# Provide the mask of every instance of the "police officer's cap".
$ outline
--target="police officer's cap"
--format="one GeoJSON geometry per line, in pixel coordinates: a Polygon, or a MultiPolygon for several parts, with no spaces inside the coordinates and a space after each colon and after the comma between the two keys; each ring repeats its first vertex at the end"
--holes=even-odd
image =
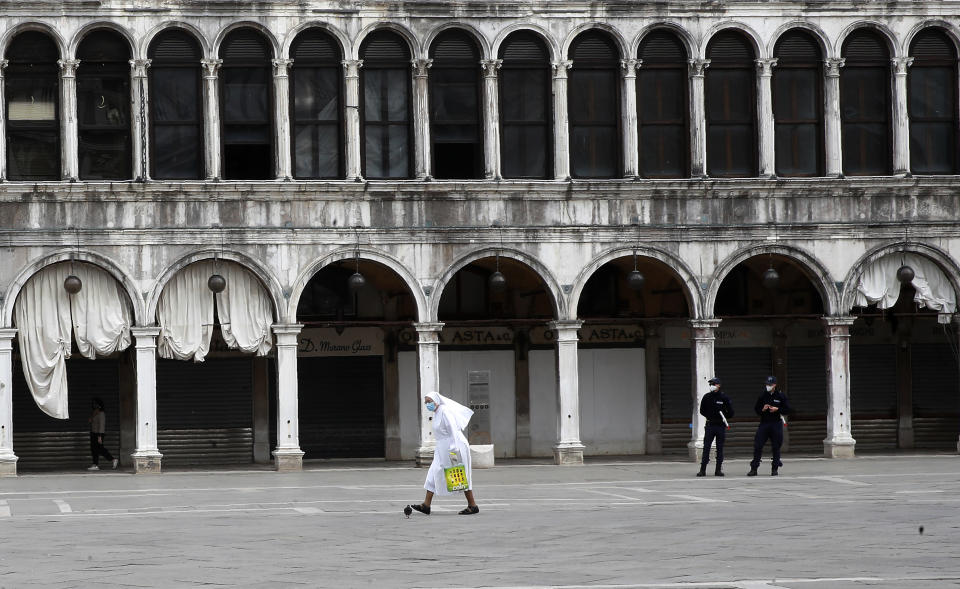
{"type": "Polygon", "coordinates": [[[719,378],[714,377],[714,378],[709,379],[708,384],[713,385],[721,385],[721,382],[719,378]]]}
{"type": "Polygon", "coordinates": [[[766,379],[766,384],[769,385],[777,384],[777,380],[775,376],[768,376],[766,379]]]}

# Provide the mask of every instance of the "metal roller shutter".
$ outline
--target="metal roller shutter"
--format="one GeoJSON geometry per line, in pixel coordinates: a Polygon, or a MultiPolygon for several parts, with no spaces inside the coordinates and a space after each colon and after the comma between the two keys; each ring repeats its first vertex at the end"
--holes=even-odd
{"type": "Polygon", "coordinates": [[[383,371],[382,356],[361,357],[302,357],[298,359],[300,445],[307,458],[381,458],[385,456],[383,371]]]}
{"type": "Polygon", "coordinates": [[[895,344],[850,346],[851,434],[856,441],[858,450],[892,449],[897,447],[897,361],[895,344]]]}
{"type": "Polygon", "coordinates": [[[827,386],[825,346],[804,346],[802,347],[788,347],[787,352],[787,381],[785,389],[790,399],[793,415],[788,421],[789,451],[818,452],[823,449],[823,440],[826,436],[827,386]]]}
{"type": "Polygon", "coordinates": [[[715,353],[715,373],[722,380],[724,392],[730,397],[736,416],[731,422],[731,428],[727,435],[725,449],[737,450],[752,449],[756,423],[758,419],[753,411],[754,405],[763,388],[765,378],[772,373],[771,348],[716,348],[715,353]]]}
{"type": "Polygon", "coordinates": [[[913,421],[915,448],[956,450],[960,423],[960,379],[957,356],[951,347],[945,344],[912,344],[911,349],[911,369],[913,401],[913,421]]]}
{"type": "Polygon", "coordinates": [[[158,445],[165,465],[228,464],[249,463],[253,462],[253,438],[252,358],[209,358],[203,363],[168,360],[157,360],[157,407],[158,445]]]}
{"type": "Polygon", "coordinates": [[[689,426],[692,412],[691,373],[691,351],[686,348],[660,348],[660,395],[661,417],[661,442],[664,452],[673,452],[686,451],[687,445],[691,438],[689,426]]]}

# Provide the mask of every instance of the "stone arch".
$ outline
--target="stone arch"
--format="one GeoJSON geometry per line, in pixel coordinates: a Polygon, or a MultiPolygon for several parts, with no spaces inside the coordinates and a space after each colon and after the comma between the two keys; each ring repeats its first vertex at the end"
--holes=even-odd
{"type": "Polygon", "coordinates": [[[663,30],[668,31],[676,35],[684,46],[687,54],[687,59],[693,59],[698,57],[698,44],[692,36],[689,31],[677,23],[663,21],[650,24],[642,29],[632,42],[630,48],[630,58],[637,58],[639,55],[639,48],[643,41],[649,34],[658,30],[663,30]]]}
{"type": "Polygon", "coordinates": [[[714,37],[719,34],[730,30],[734,30],[742,33],[752,46],[754,51],[754,59],[761,59],[767,57],[764,50],[764,46],[758,33],[746,24],[735,21],[729,21],[720,23],[712,27],[702,39],[699,49],[699,54],[706,57],[707,52],[707,48],[714,37]]]}
{"type": "Polygon", "coordinates": [[[435,39],[442,33],[451,30],[459,30],[463,31],[476,41],[480,49],[481,59],[493,59],[495,58],[491,51],[490,44],[487,38],[478,30],[474,27],[465,23],[454,21],[439,26],[429,32],[423,41],[423,52],[425,57],[429,57],[430,48],[435,39]]]}
{"type": "Polygon", "coordinates": [[[334,37],[340,45],[341,53],[344,60],[354,53],[349,37],[340,29],[328,23],[320,21],[308,21],[298,25],[286,33],[286,36],[282,43],[279,55],[283,58],[289,58],[289,53],[293,42],[299,34],[307,30],[314,28],[320,29],[334,37]]]}
{"type": "Polygon", "coordinates": [[[672,254],[659,249],[646,246],[616,247],[604,252],[589,262],[580,272],[575,280],[568,296],[570,308],[575,315],[583,290],[589,280],[601,266],[609,262],[636,252],[638,256],[656,260],[668,266],[679,278],[684,288],[684,295],[690,311],[690,319],[701,318],[703,313],[703,303],[699,279],[687,265],[679,258],[672,254]]]}
{"type": "Polygon", "coordinates": [[[832,280],[829,272],[821,262],[807,252],[793,246],[777,244],[756,245],[741,249],[729,256],[713,271],[706,293],[704,303],[704,316],[713,317],[717,294],[723,281],[734,267],[752,257],[769,254],[776,254],[789,258],[800,265],[820,295],[823,303],[825,315],[834,315],[840,307],[840,299],[837,287],[832,280]]]}
{"type": "Polygon", "coordinates": [[[198,42],[205,58],[215,57],[215,55],[211,55],[211,47],[209,41],[201,30],[194,26],[188,23],[180,21],[168,21],[160,24],[149,31],[141,40],[138,52],[144,58],[148,57],[150,45],[158,34],[170,29],[179,29],[188,34],[198,42]]]}
{"type": "Polygon", "coordinates": [[[116,23],[108,21],[95,21],[85,25],[76,32],[69,45],[69,55],[65,55],[62,59],[74,59],[79,46],[87,35],[97,29],[107,29],[118,33],[127,41],[130,52],[131,59],[137,59],[142,57],[138,53],[138,45],[136,40],[128,29],[116,23]]]}
{"type": "Polygon", "coordinates": [[[260,33],[267,39],[272,50],[272,58],[277,58],[280,54],[280,46],[278,41],[272,32],[267,27],[260,23],[255,21],[240,21],[229,24],[218,33],[212,48],[212,58],[219,58],[219,52],[223,42],[227,35],[235,30],[243,28],[251,28],[256,30],[260,33]]]}
{"type": "Polygon", "coordinates": [[[21,23],[5,31],[0,39],[0,57],[6,58],[6,52],[12,39],[21,33],[27,31],[36,31],[48,35],[57,46],[60,54],[60,59],[67,59],[68,51],[67,42],[56,29],[45,23],[34,21],[30,21],[21,23]]]}
{"type": "Polygon", "coordinates": [[[222,250],[218,249],[206,249],[192,252],[178,259],[169,266],[158,276],[157,280],[146,301],[145,315],[150,324],[154,324],[160,296],[164,288],[173,276],[188,265],[199,261],[217,258],[234,262],[242,266],[254,274],[260,281],[269,294],[273,307],[275,320],[279,322],[284,321],[283,311],[285,298],[279,282],[273,274],[261,263],[244,253],[228,249],[222,250]]]}
{"type": "Polygon", "coordinates": [[[960,55],[960,32],[956,26],[946,21],[940,20],[928,20],[915,24],[905,36],[903,42],[901,49],[902,55],[909,56],[910,46],[916,36],[927,29],[934,28],[942,30],[954,44],[954,48],[958,55],[960,55]]]}
{"type": "Polygon", "coordinates": [[[627,59],[631,58],[629,51],[629,45],[619,30],[609,24],[598,22],[583,23],[572,30],[563,41],[561,47],[561,54],[564,58],[568,58],[569,51],[573,42],[580,34],[593,30],[598,30],[602,31],[610,36],[618,48],[620,59],[627,59]]]}
{"type": "Polygon", "coordinates": [[[543,39],[550,54],[549,58],[551,62],[557,62],[562,54],[555,38],[545,29],[537,25],[529,23],[518,23],[509,26],[499,32],[491,48],[491,58],[496,59],[499,54],[499,48],[507,37],[511,34],[518,31],[528,31],[537,35],[543,39]]]}
{"type": "Polygon", "coordinates": [[[544,264],[534,257],[522,251],[511,248],[485,247],[462,256],[451,264],[448,268],[434,284],[433,291],[429,305],[429,313],[430,321],[437,321],[441,295],[455,274],[473,261],[498,255],[502,258],[511,258],[524,264],[536,273],[545,283],[548,292],[551,296],[556,318],[560,320],[576,318],[569,314],[567,299],[555,276],[544,264]]]}
{"type": "Polygon", "coordinates": [[[44,268],[53,264],[73,260],[89,263],[97,266],[104,270],[114,277],[122,287],[131,306],[135,325],[144,325],[144,308],[143,299],[134,281],[128,272],[111,259],[99,253],[84,249],[64,248],[36,259],[23,268],[10,285],[0,301],[0,307],[2,314],[0,325],[12,327],[14,306],[22,288],[31,277],[44,268]]]}
{"type": "Polygon", "coordinates": [[[408,28],[396,23],[384,21],[378,21],[367,26],[362,29],[355,39],[351,49],[352,53],[352,59],[361,59],[360,54],[360,49],[366,37],[375,32],[381,30],[388,30],[396,33],[402,37],[407,43],[410,50],[411,57],[414,59],[425,57],[421,46],[416,37],[408,28]]]}
{"type": "Polygon", "coordinates": [[[842,57],[842,46],[846,39],[855,31],[866,28],[871,29],[880,34],[882,38],[886,41],[891,58],[901,57],[900,47],[895,34],[890,28],[881,23],[873,21],[857,21],[847,26],[840,34],[835,41],[834,54],[838,57],[842,57]]]}
{"type": "Polygon", "coordinates": [[[799,29],[811,35],[816,41],[820,48],[823,59],[828,59],[834,57],[833,52],[833,48],[825,32],[819,27],[812,23],[804,21],[791,21],[783,24],[775,30],[768,43],[766,52],[768,56],[774,57],[774,51],[776,44],[783,35],[793,30],[799,29]]]}
{"type": "Polygon", "coordinates": [[[408,287],[416,302],[418,322],[429,322],[430,318],[426,296],[418,281],[410,270],[399,260],[382,251],[361,245],[342,247],[316,259],[305,267],[300,273],[291,288],[286,312],[290,322],[294,322],[296,318],[298,305],[304,289],[308,283],[318,271],[331,264],[343,260],[352,259],[358,255],[360,259],[376,262],[395,272],[408,287]]]}
{"type": "Polygon", "coordinates": [[[866,267],[875,261],[888,255],[900,253],[908,253],[917,254],[929,259],[938,265],[950,281],[955,293],[960,294],[960,268],[952,257],[946,252],[938,248],[926,244],[902,241],[877,247],[865,253],[852,265],[845,278],[842,285],[842,295],[838,312],[844,314],[849,313],[852,308],[858,282],[866,267]]]}

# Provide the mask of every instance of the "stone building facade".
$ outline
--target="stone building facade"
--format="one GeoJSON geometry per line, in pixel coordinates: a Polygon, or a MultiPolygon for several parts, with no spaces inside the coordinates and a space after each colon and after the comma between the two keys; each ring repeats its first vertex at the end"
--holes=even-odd
{"type": "Polygon", "coordinates": [[[0,25],[3,119],[0,159],[0,469],[5,475],[81,453],[90,396],[106,397],[116,444],[138,472],[159,472],[162,463],[274,462],[279,470],[299,469],[305,457],[421,459],[432,451],[430,424],[419,400],[432,390],[445,390],[478,410],[472,442],[493,443],[498,457],[551,456],[560,464],[582,462],[584,455],[701,452],[703,423],[695,409],[710,376],[721,376],[738,409],[731,443],[749,444],[752,403],[766,374],[776,374],[799,410],[789,426],[789,449],[845,458],[857,447],[957,449],[960,403],[954,294],[960,286],[958,2],[581,2],[571,1],[271,2],[102,0],[98,2],[4,1],[0,25]],[[113,275],[130,308],[133,345],[103,358],[66,360],[72,416],[64,422],[38,413],[25,380],[15,315],[20,293],[32,277],[58,265],[81,277],[86,264],[113,275]],[[208,259],[253,273],[272,305],[272,350],[262,358],[227,349],[217,324],[208,361],[158,360],[158,306],[165,288],[180,271],[208,259]],[[866,293],[870,275],[893,277],[906,266],[924,282],[902,275],[882,301],[866,293]]]}

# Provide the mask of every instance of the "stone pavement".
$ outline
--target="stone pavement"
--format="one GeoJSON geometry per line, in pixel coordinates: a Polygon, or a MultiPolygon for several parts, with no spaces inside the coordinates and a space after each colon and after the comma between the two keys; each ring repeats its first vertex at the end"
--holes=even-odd
{"type": "Polygon", "coordinates": [[[728,460],[725,478],[695,478],[696,465],[677,461],[598,461],[571,467],[511,462],[475,473],[475,488],[481,511],[477,516],[457,516],[463,498],[437,499],[432,516],[403,517],[403,505],[421,500],[424,469],[383,463],[325,464],[291,475],[260,471],[174,472],[154,477],[119,472],[38,474],[0,480],[0,588],[60,587],[532,587],[760,589],[858,589],[862,587],[925,589],[960,586],[960,455],[868,456],[851,460],[788,459],[778,478],[770,477],[767,462],[757,478],[746,478],[746,459],[728,460]]]}

